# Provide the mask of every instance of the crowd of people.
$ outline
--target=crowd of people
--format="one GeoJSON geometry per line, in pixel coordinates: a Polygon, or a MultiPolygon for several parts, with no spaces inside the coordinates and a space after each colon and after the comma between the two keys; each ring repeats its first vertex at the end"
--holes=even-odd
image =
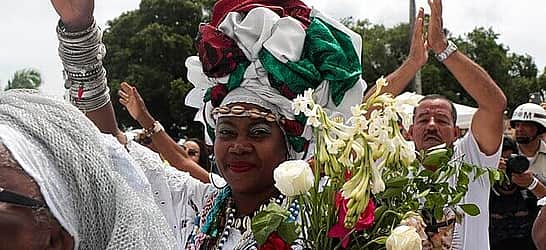
{"type": "MultiPolygon", "coordinates": [[[[313,139],[304,123],[295,118],[291,108],[291,100],[308,88],[315,89],[317,102],[332,114],[350,115],[350,107],[364,101],[376,90],[361,79],[361,38],[342,24],[297,0],[219,0],[215,3],[209,23],[200,26],[197,44],[198,55],[187,58],[188,79],[195,87],[186,98],[186,105],[200,109],[195,116],[206,128],[202,139],[190,138],[179,146],[148,110],[137,89],[129,83],[122,83],[118,92],[119,101],[143,129],[135,136],[131,137],[119,130],[106,81],[106,71],[102,65],[105,51],[100,32],[93,18],[94,0],[50,0],[60,17],[58,27],[59,53],[67,80],[69,102],[50,99],[29,91],[8,91],[0,93],[0,249],[258,249],[248,221],[271,199],[281,202],[284,198],[274,185],[273,170],[283,161],[297,159],[310,160],[313,156],[313,139]],[[205,142],[213,145],[211,153],[205,142]]],[[[463,53],[445,36],[442,15],[442,0],[428,0],[431,12],[427,31],[424,26],[424,9],[420,9],[416,18],[409,55],[401,66],[385,78],[390,83],[380,91],[396,96],[402,92],[420,68],[429,61],[429,52],[450,71],[462,87],[478,105],[468,132],[462,137],[456,125],[457,113],[452,101],[440,95],[430,95],[423,98],[414,110],[413,123],[405,133],[419,152],[445,143],[455,151],[453,157],[477,166],[498,168],[508,173],[510,183],[492,185],[485,175],[468,184],[468,192],[461,202],[476,204],[482,212],[477,216],[468,216],[454,226],[442,249],[546,249],[546,215],[540,211],[546,195],[546,143],[541,137],[546,131],[546,110],[538,104],[521,104],[514,112],[508,124],[514,129],[513,137],[505,135],[504,111],[507,103],[505,95],[486,71],[463,53]]],[[[432,172],[438,166],[422,166],[432,172]]],[[[432,247],[424,242],[424,249],[432,247]]]]}

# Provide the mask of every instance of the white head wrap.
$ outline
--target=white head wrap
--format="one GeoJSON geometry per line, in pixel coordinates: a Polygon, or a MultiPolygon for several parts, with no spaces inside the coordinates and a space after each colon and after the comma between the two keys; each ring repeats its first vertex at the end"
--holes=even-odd
{"type": "Polygon", "coordinates": [[[175,244],[174,238],[163,216],[150,196],[139,194],[129,186],[122,176],[117,172],[103,144],[98,130],[79,110],[67,103],[53,100],[22,91],[7,91],[0,94],[0,143],[4,144],[21,166],[37,183],[51,212],[63,227],[74,239],[76,249],[171,249],[175,244]]]}

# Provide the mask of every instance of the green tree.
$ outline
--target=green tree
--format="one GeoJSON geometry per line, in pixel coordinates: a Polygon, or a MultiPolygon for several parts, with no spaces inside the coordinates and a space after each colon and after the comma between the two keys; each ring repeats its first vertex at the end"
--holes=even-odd
{"type": "Polygon", "coordinates": [[[8,80],[8,84],[5,90],[14,89],[38,89],[42,83],[41,73],[35,69],[27,68],[25,69],[17,70],[14,74],[12,78],[8,80]]]}
{"type": "Polygon", "coordinates": [[[541,87],[541,88],[546,90],[546,67],[544,67],[543,71],[542,69],[542,74],[539,76],[537,81],[537,85],[541,87]]]}
{"type": "Polygon", "coordinates": [[[392,28],[387,28],[382,25],[373,24],[366,20],[360,20],[355,23],[349,18],[341,20],[347,25],[362,36],[363,42],[362,60],[363,74],[363,79],[372,84],[381,76],[385,76],[394,71],[405,59],[409,52],[409,36],[408,32],[409,28],[409,24],[400,24],[392,28]]]}
{"type": "MultiPolygon", "coordinates": [[[[184,106],[184,97],[193,86],[186,79],[186,68],[184,64],[187,57],[196,54],[193,43],[199,25],[210,6],[205,6],[202,2],[186,0],[142,0],[139,9],[124,13],[119,17],[109,22],[109,28],[104,31],[104,42],[108,48],[108,52],[104,62],[109,74],[109,84],[112,96],[117,96],[120,82],[126,81],[136,86],[146,103],[152,115],[163,124],[169,134],[177,139],[183,136],[202,137],[202,125],[193,121],[195,109],[184,106]],[[181,128],[187,128],[186,133],[182,134],[181,128]]],[[[138,126],[118,102],[114,101],[114,107],[119,121],[124,127],[138,126]]]]}

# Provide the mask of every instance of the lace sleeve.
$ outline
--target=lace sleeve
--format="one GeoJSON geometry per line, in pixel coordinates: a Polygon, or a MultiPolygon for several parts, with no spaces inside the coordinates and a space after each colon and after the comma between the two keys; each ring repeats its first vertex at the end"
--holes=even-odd
{"type": "Polygon", "coordinates": [[[161,159],[158,154],[131,140],[127,145],[130,154],[137,163],[141,167],[150,183],[153,196],[156,203],[160,208],[175,233],[175,237],[179,240],[182,246],[184,245],[187,235],[191,231],[193,220],[202,207],[203,201],[208,193],[211,193],[214,189],[211,185],[205,184],[192,177],[186,172],[180,171],[164,163],[161,159]]]}

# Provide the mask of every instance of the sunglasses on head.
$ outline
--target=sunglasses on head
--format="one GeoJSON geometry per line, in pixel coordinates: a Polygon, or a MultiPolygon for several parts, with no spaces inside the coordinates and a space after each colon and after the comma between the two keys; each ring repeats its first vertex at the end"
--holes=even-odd
{"type": "Polygon", "coordinates": [[[0,188],[0,202],[3,202],[34,209],[43,208],[47,208],[47,204],[41,201],[13,192],[7,190],[1,187],[0,188]]]}

